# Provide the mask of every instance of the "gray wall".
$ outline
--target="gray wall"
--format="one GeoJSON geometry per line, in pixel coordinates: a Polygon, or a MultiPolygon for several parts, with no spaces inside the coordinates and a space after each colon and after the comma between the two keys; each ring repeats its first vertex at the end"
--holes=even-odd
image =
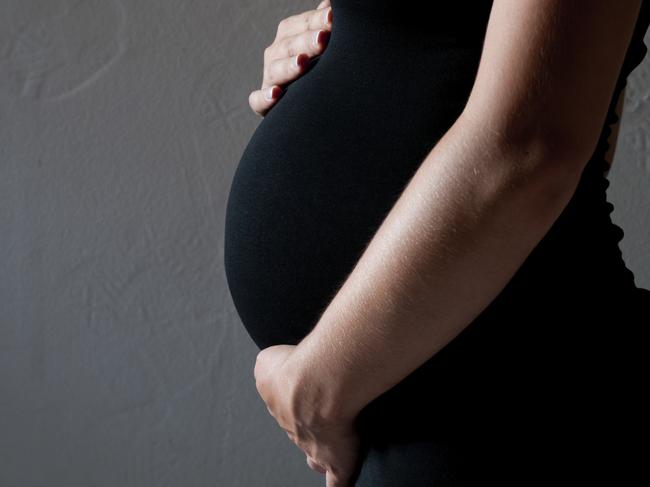
{"type": "MultiPolygon", "coordinates": [[[[261,83],[262,51],[272,41],[279,19],[316,6],[319,0],[266,2],[261,0],[4,0],[0,1],[0,373],[0,487],[63,486],[324,486],[324,477],[308,468],[304,457],[269,416],[256,391],[252,371],[257,350],[241,326],[227,290],[222,261],[222,233],[227,192],[239,156],[260,119],[248,109],[247,95],[261,83]]],[[[626,233],[621,248],[639,286],[650,288],[650,226],[650,129],[648,120],[650,88],[650,58],[632,74],[609,195],[616,208],[613,217],[626,233]]]]}

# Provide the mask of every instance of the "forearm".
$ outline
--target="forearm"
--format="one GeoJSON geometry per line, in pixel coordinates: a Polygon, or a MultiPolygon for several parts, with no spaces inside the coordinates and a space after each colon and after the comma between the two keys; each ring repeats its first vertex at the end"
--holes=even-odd
{"type": "Polygon", "coordinates": [[[560,172],[559,166],[545,163],[546,155],[527,154],[525,150],[505,149],[489,135],[471,131],[459,119],[427,156],[383,222],[353,270],[314,328],[297,346],[293,365],[302,372],[301,396],[325,416],[353,415],[375,398],[402,380],[452,340],[497,296],[551,226],[568,202],[579,180],[579,170],[560,172]]]}

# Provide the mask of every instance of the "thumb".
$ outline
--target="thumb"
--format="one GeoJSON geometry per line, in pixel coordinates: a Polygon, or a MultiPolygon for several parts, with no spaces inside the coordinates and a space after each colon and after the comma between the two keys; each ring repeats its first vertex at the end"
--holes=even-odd
{"type": "Polygon", "coordinates": [[[334,474],[331,470],[327,470],[326,475],[326,487],[351,487],[349,480],[343,477],[339,474],[334,474]]]}
{"type": "Polygon", "coordinates": [[[274,345],[264,348],[257,354],[254,373],[257,377],[260,369],[270,372],[278,365],[286,359],[287,353],[294,347],[287,345],[281,344],[279,345],[274,345]]]}

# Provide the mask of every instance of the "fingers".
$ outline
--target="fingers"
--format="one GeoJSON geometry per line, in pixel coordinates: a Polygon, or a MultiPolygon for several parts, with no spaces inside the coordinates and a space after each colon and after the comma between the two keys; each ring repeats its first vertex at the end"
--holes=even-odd
{"type": "Polygon", "coordinates": [[[273,417],[275,417],[274,413],[273,412],[268,405],[266,407],[269,414],[273,417]]]}
{"type": "Polygon", "coordinates": [[[350,483],[349,479],[337,473],[330,471],[332,470],[326,470],[326,487],[350,487],[350,483]]]}
{"type": "Polygon", "coordinates": [[[273,44],[265,49],[264,56],[264,67],[262,88],[275,84],[281,84],[294,79],[302,73],[302,67],[307,63],[296,62],[297,56],[304,54],[309,59],[321,54],[326,45],[331,33],[331,29],[329,23],[319,23],[308,28],[302,27],[299,31],[283,34],[276,39],[273,44]]]}
{"type": "Polygon", "coordinates": [[[322,474],[326,474],[327,470],[323,467],[316,463],[311,457],[307,456],[307,463],[311,469],[316,471],[322,474]]]}
{"type": "Polygon", "coordinates": [[[329,32],[324,30],[315,30],[288,38],[283,41],[284,45],[279,47],[283,52],[283,56],[266,62],[263,82],[263,86],[269,86],[275,84],[280,85],[286,83],[295,79],[302,74],[310,59],[321,54],[329,38],[329,32]]]}
{"type": "Polygon", "coordinates": [[[249,94],[249,104],[252,110],[264,117],[271,107],[276,103],[283,93],[283,86],[301,76],[305,71],[311,59],[321,54],[329,38],[332,22],[332,10],[329,0],[322,0],[317,8],[288,17],[280,21],[274,42],[264,50],[264,65],[262,85],[259,90],[255,90],[249,94]]]}
{"type": "Polygon", "coordinates": [[[283,93],[283,91],[281,87],[277,85],[273,85],[263,89],[253,90],[249,95],[248,101],[251,109],[259,115],[263,117],[267,114],[268,110],[276,103],[283,93]]]}
{"type": "Polygon", "coordinates": [[[330,30],[332,21],[332,9],[330,5],[325,7],[307,11],[292,15],[281,20],[278,25],[276,33],[276,40],[302,33],[308,30],[315,30],[320,28],[330,30]]]}

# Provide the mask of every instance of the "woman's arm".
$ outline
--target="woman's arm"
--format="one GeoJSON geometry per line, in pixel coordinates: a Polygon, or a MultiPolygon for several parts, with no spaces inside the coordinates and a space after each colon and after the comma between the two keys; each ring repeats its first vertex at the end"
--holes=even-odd
{"type": "Polygon", "coordinates": [[[355,416],[365,405],[401,381],[459,334],[500,292],[556,220],[574,192],[583,169],[595,147],[639,11],[640,0],[575,1],[559,0],[494,0],[475,84],[462,114],[424,160],[366,248],[365,252],[311,332],[298,344],[285,369],[292,377],[294,412],[305,411],[305,417],[339,418],[355,416]]]}

